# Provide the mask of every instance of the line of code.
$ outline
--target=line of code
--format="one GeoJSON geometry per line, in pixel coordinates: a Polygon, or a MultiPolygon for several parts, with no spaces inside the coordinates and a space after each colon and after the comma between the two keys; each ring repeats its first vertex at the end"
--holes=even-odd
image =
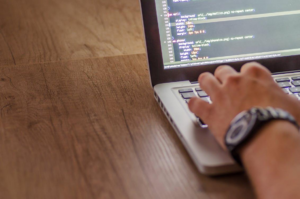
{"type": "Polygon", "coordinates": [[[300,19],[300,1],[296,0],[288,0],[284,1],[274,0],[252,0],[252,1],[238,0],[167,0],[168,6],[168,14],[174,51],[175,62],[203,60],[212,58],[255,53],[300,48],[300,27],[299,23],[300,19]]]}

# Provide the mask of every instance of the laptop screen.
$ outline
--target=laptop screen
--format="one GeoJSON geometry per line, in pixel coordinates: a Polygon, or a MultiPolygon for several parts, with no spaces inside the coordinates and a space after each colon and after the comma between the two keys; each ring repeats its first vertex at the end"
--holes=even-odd
{"type": "Polygon", "coordinates": [[[300,0],[205,0],[155,0],[163,59],[164,69],[170,69],[214,64],[218,64],[243,61],[247,61],[286,56],[300,55],[300,0]]]}

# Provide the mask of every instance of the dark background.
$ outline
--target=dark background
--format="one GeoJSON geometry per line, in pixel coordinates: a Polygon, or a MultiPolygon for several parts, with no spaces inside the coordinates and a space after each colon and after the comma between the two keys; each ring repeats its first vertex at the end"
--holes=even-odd
{"type": "MultiPolygon", "coordinates": [[[[213,43],[208,47],[201,47],[201,51],[199,53],[199,57],[203,57],[207,56],[210,58],[235,55],[264,52],[300,48],[300,27],[299,23],[300,19],[300,15],[287,15],[289,16],[271,17],[256,19],[251,19],[234,21],[200,24],[195,26],[195,30],[206,30],[206,34],[194,35],[177,36],[176,31],[176,27],[172,27],[172,33],[175,40],[185,38],[186,42],[191,41],[205,40],[232,37],[253,35],[256,37],[252,39],[237,40],[226,42],[222,41],[213,43]]],[[[180,57],[179,53],[184,51],[178,48],[179,47],[177,43],[174,44],[175,60],[180,62],[180,57]]]]}

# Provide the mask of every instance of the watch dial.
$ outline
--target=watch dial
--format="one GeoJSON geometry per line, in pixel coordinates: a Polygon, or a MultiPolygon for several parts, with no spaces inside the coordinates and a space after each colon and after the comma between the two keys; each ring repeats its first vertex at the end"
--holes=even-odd
{"type": "Polygon", "coordinates": [[[244,125],[240,125],[238,126],[234,129],[233,130],[230,136],[231,139],[236,139],[234,138],[238,137],[239,133],[246,127],[244,125]]]}
{"type": "Polygon", "coordinates": [[[244,113],[244,114],[239,120],[232,124],[226,136],[226,140],[227,144],[233,145],[239,143],[248,133],[249,129],[253,129],[252,128],[255,122],[256,118],[255,114],[248,113],[244,113]]]}
{"type": "Polygon", "coordinates": [[[243,119],[244,120],[241,120],[237,123],[232,126],[229,131],[226,138],[227,144],[235,144],[239,142],[244,136],[246,133],[248,129],[248,124],[247,120],[243,119]]]}

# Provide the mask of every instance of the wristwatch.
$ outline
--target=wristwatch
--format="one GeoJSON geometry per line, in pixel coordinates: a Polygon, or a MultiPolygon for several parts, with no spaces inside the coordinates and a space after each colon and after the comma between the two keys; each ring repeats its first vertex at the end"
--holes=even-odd
{"type": "Polygon", "coordinates": [[[225,136],[225,144],[232,156],[240,166],[243,166],[241,159],[238,152],[241,147],[254,136],[257,131],[266,124],[271,121],[276,120],[285,120],[290,122],[296,126],[299,130],[299,125],[291,114],[281,109],[275,108],[270,107],[264,108],[255,107],[247,111],[245,111],[237,115],[232,122],[225,136]]]}

